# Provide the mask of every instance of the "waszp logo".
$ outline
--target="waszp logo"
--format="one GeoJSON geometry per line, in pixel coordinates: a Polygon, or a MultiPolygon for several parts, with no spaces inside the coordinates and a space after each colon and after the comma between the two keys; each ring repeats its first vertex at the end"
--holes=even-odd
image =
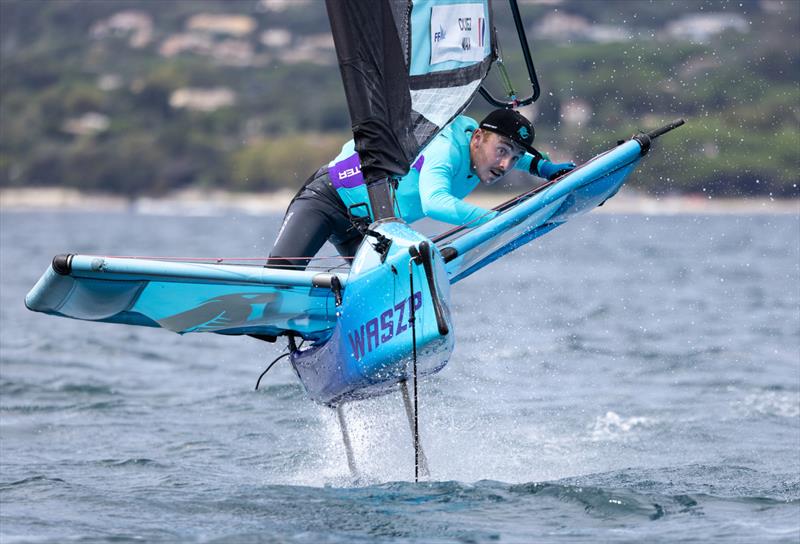
{"type": "MultiPolygon", "coordinates": [[[[359,361],[367,352],[371,352],[383,343],[387,342],[405,332],[409,329],[409,322],[412,297],[408,297],[396,305],[383,311],[380,315],[369,320],[358,328],[349,332],[348,337],[353,355],[359,361]]],[[[417,290],[413,297],[415,311],[420,309],[422,305],[422,292],[417,290]]]]}
{"type": "Polygon", "coordinates": [[[471,48],[471,42],[469,37],[463,37],[462,40],[461,44],[462,50],[470,50],[471,48]]]}

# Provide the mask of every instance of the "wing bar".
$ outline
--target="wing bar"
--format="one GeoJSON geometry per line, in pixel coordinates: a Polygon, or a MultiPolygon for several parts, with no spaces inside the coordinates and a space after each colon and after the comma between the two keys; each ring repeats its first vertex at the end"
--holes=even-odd
{"type": "Polygon", "coordinates": [[[507,230],[519,224],[532,214],[601,177],[609,172],[639,160],[643,149],[637,140],[629,140],[616,148],[598,157],[572,172],[564,179],[550,187],[533,198],[523,202],[480,226],[454,240],[441,249],[443,255],[448,262],[468,252],[507,230]]]}
{"type": "MultiPolygon", "coordinates": [[[[278,284],[293,287],[330,287],[333,274],[314,271],[286,270],[247,265],[230,265],[168,261],[144,259],[63,254],[55,257],[52,264],[53,270],[61,275],[72,275],[76,277],[99,278],[107,278],[111,275],[120,276],[135,276],[138,280],[154,278],[164,281],[185,279],[231,283],[243,283],[278,284]]],[[[338,277],[342,285],[346,282],[346,278],[338,277]]]]}

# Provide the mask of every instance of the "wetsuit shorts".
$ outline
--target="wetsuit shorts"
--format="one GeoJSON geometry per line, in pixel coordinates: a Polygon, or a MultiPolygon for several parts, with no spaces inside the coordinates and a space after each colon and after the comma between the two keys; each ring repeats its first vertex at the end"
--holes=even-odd
{"type": "Polygon", "coordinates": [[[311,258],[319,251],[326,241],[330,241],[342,256],[353,257],[364,236],[357,230],[349,218],[347,209],[331,183],[328,174],[328,167],[324,166],[308,179],[289,205],[266,266],[283,268],[306,269],[311,258]]]}

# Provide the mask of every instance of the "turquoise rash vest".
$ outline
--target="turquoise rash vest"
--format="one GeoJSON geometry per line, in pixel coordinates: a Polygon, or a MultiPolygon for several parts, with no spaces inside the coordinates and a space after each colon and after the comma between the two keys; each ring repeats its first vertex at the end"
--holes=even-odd
{"type": "MultiPolygon", "coordinates": [[[[408,174],[401,178],[395,192],[395,213],[408,223],[427,217],[454,225],[473,224],[477,226],[494,217],[498,213],[466,202],[462,200],[476,188],[480,180],[471,170],[469,144],[473,131],[479,126],[476,121],[466,116],[459,116],[436,136],[422,151],[413,162],[408,174]]],[[[341,152],[328,166],[330,179],[346,207],[369,202],[368,194],[361,171],[359,158],[351,139],[343,147],[341,152]]],[[[515,169],[529,171],[533,156],[527,153],[516,162],[515,169]]],[[[366,216],[367,212],[364,206],[351,209],[354,216],[366,216]]]]}

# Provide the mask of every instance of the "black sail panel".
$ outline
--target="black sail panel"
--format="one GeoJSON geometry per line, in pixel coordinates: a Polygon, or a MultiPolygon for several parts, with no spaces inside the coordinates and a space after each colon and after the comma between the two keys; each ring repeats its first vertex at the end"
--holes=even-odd
{"type": "Polygon", "coordinates": [[[359,154],[363,176],[367,184],[389,177],[401,177],[407,173],[412,162],[426,144],[471,102],[495,57],[489,0],[465,0],[460,3],[447,0],[326,0],[327,7],[350,114],[356,150],[359,154]]]}
{"type": "Polygon", "coordinates": [[[411,103],[406,65],[391,9],[387,0],[327,0],[327,6],[350,115],[356,150],[360,156],[362,173],[367,183],[390,176],[402,176],[407,173],[415,148],[410,128],[411,103]]]}

